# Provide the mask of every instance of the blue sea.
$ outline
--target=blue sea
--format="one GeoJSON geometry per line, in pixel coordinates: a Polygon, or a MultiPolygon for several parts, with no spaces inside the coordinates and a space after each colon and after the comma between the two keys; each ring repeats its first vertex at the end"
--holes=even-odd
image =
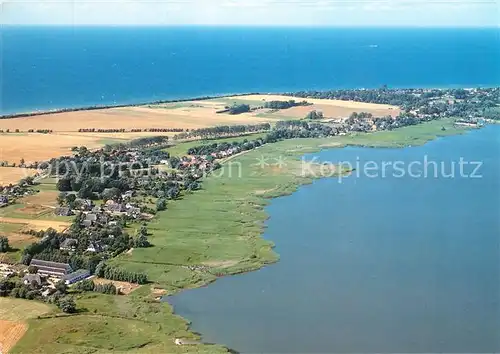
{"type": "Polygon", "coordinates": [[[302,89],[369,88],[382,86],[399,87],[495,86],[500,84],[500,29],[399,29],[281,28],[153,27],[18,27],[4,26],[0,31],[2,50],[0,114],[106,104],[118,104],[232,93],[289,91],[302,89]]]}

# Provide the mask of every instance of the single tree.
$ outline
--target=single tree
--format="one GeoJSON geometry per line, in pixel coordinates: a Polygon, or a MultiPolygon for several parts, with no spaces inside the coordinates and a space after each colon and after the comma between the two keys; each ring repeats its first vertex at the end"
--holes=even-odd
{"type": "Polygon", "coordinates": [[[59,302],[59,306],[63,312],[68,313],[75,313],[76,311],[76,306],[75,302],[73,298],[69,296],[62,298],[59,302]]]}
{"type": "Polygon", "coordinates": [[[28,273],[31,274],[37,274],[38,272],[38,267],[34,266],[31,266],[31,264],[28,268],[28,273]]]}
{"type": "Polygon", "coordinates": [[[0,237],[0,252],[6,252],[10,250],[9,242],[8,241],[7,237],[2,237],[4,236],[0,237]]]}
{"type": "Polygon", "coordinates": [[[57,282],[55,286],[56,290],[62,294],[66,294],[67,292],[67,288],[68,288],[64,280],[59,280],[61,281],[57,282]]]}

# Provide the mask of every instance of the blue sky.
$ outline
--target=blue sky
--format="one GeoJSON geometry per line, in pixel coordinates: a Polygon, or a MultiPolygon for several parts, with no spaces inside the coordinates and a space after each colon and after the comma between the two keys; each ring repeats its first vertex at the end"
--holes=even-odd
{"type": "Polygon", "coordinates": [[[141,0],[0,0],[1,5],[0,24],[41,24],[98,25],[239,25],[278,26],[432,26],[464,27],[498,26],[500,15],[500,0],[312,0],[159,0],[153,1],[141,0]]]}

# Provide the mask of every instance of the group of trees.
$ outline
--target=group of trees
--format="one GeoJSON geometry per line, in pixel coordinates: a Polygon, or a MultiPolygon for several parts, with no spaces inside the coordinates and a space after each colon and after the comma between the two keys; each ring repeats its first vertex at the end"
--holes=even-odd
{"type": "Polygon", "coordinates": [[[148,280],[146,274],[132,272],[116,267],[111,266],[105,263],[106,262],[101,262],[97,267],[95,273],[99,277],[111,280],[122,281],[139,284],[146,284],[148,280]]]}
{"type": "MultiPolygon", "coordinates": [[[[35,133],[48,134],[53,133],[53,130],[49,129],[36,129],[38,130],[33,129],[29,129],[28,132],[29,133],[35,133]]],[[[0,129],[0,133],[12,133],[12,132],[16,133],[20,133],[21,132],[19,129],[15,129],[14,131],[9,130],[11,129],[6,129],[5,131],[2,129],[0,129]]]]}
{"type": "MultiPolygon", "coordinates": [[[[124,128],[117,129],[109,128],[80,128],[77,132],[84,133],[124,133],[129,131],[130,130],[128,130],[124,128]]],[[[130,132],[134,133],[139,132],[182,132],[185,130],[181,128],[133,128],[135,129],[131,129],[130,132]]]]}
{"type": "Polygon", "coordinates": [[[115,285],[112,283],[99,284],[95,284],[91,279],[86,279],[79,282],[74,285],[74,290],[86,292],[92,292],[90,291],[106,294],[112,295],[116,295],[120,293],[119,292],[115,285]]]}
{"type": "Polygon", "coordinates": [[[500,107],[495,107],[497,108],[489,108],[484,110],[484,118],[488,119],[499,120],[500,120],[500,107]]]}
{"type": "Polygon", "coordinates": [[[313,110],[306,115],[305,119],[312,120],[323,119],[324,117],[323,112],[319,111],[313,110]]]}
{"type": "Polygon", "coordinates": [[[213,153],[220,153],[225,151],[228,152],[232,150],[232,154],[231,152],[230,155],[238,153],[244,151],[251,150],[263,144],[263,139],[249,140],[246,139],[242,141],[227,142],[208,144],[196,146],[188,149],[187,153],[190,155],[199,155],[197,156],[205,155],[209,155],[213,153]]]}
{"type": "Polygon", "coordinates": [[[270,130],[272,126],[268,123],[263,123],[261,124],[237,125],[228,125],[211,127],[196,129],[176,135],[174,139],[178,140],[182,139],[195,138],[200,138],[204,139],[221,137],[229,135],[240,135],[264,131],[270,130]]]}
{"type": "Polygon", "coordinates": [[[265,102],[264,107],[265,108],[271,109],[275,110],[286,109],[297,106],[303,106],[312,105],[312,103],[308,103],[307,101],[296,102],[295,100],[283,101],[274,100],[274,101],[265,102]]]}
{"type": "Polygon", "coordinates": [[[291,93],[285,93],[285,95],[308,98],[333,99],[395,105],[407,112],[413,111],[417,111],[421,114],[430,115],[436,115],[436,118],[443,117],[459,117],[463,118],[476,117],[482,117],[488,109],[497,107],[500,102],[500,88],[452,89],[389,89],[385,86],[378,89],[361,89],[318,91],[303,91],[291,93]]]}
{"type": "Polygon", "coordinates": [[[0,237],[0,252],[7,252],[11,249],[10,248],[9,242],[7,237],[1,236],[0,237]]]}
{"type": "Polygon", "coordinates": [[[233,104],[233,105],[227,108],[229,114],[234,115],[245,113],[250,111],[251,110],[250,105],[246,104],[233,104]]]}
{"type": "Polygon", "coordinates": [[[57,305],[64,313],[73,313],[77,310],[75,302],[73,298],[67,294],[67,286],[63,280],[59,281],[55,286],[55,289],[51,289],[51,293],[46,297],[42,296],[41,288],[41,284],[34,282],[30,284],[24,284],[20,278],[12,279],[14,278],[6,278],[0,281],[0,296],[4,297],[9,296],[14,298],[18,298],[30,300],[36,300],[45,301],[49,303],[57,305]]]}

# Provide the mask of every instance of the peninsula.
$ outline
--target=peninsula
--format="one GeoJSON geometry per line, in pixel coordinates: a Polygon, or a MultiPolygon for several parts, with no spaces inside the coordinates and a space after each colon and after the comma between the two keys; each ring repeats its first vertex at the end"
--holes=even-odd
{"type": "MultiPolygon", "coordinates": [[[[453,89],[384,89],[297,92],[274,95],[256,94],[134,106],[71,111],[21,117],[0,119],[0,317],[1,352],[24,353],[68,352],[75,353],[104,353],[117,351],[136,353],[224,353],[230,351],[222,344],[202,344],[201,340],[161,297],[186,289],[206,285],[220,277],[255,270],[279,260],[272,243],[261,238],[266,213],[264,209],[270,198],[293,192],[300,185],[325,175],[316,172],[323,166],[314,165],[304,172],[300,156],[320,149],[355,145],[377,147],[396,147],[420,145],[439,136],[450,135],[500,119],[500,88],[453,89]]],[[[334,176],[349,172],[344,166],[335,166],[327,175],[334,176]]]]}

